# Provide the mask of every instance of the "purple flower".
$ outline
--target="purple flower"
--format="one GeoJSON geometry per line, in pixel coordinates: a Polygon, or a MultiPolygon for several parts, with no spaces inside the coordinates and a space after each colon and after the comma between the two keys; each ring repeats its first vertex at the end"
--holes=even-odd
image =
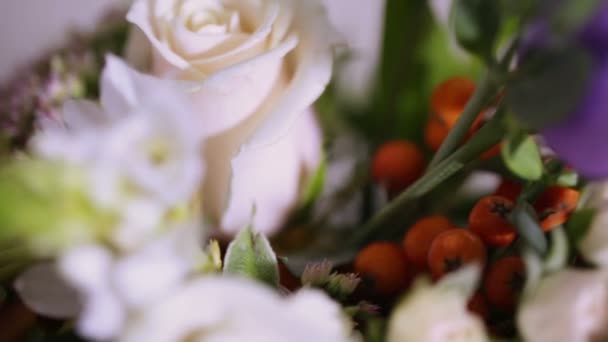
{"type": "MultiPolygon", "coordinates": [[[[582,48],[588,53],[592,61],[592,69],[585,94],[575,110],[565,119],[542,130],[541,132],[547,143],[560,157],[583,175],[589,178],[608,178],[608,1],[602,1],[594,15],[575,36],[575,42],[576,48],[582,48]]],[[[543,99],[548,102],[552,99],[543,99]]]]}

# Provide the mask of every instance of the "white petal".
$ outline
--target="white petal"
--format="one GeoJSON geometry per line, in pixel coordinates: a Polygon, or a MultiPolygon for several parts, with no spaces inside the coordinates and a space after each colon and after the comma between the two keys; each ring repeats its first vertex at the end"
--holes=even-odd
{"type": "Polygon", "coordinates": [[[517,316],[518,328],[525,340],[543,342],[566,341],[589,341],[594,336],[601,336],[597,333],[602,332],[604,337],[608,334],[606,329],[608,298],[608,286],[606,274],[601,272],[589,270],[564,270],[553,274],[543,280],[538,288],[530,295],[525,297],[517,316]],[[551,329],[546,328],[551,325],[551,329]]]}
{"type": "Polygon", "coordinates": [[[117,116],[125,115],[131,111],[133,107],[137,106],[138,101],[136,91],[136,85],[133,78],[133,73],[129,67],[120,59],[112,55],[106,56],[106,65],[102,73],[101,80],[100,100],[104,110],[117,116]]]}
{"type": "Polygon", "coordinates": [[[154,20],[156,14],[152,6],[155,5],[159,7],[163,6],[164,7],[170,6],[173,1],[164,0],[155,2],[147,0],[137,0],[132,6],[127,16],[128,21],[138,26],[145,34],[148,38],[150,42],[154,47],[156,52],[160,53],[169,63],[180,69],[186,69],[189,67],[189,63],[181,57],[173,52],[166,42],[161,42],[155,34],[155,30],[150,20],[154,20]]]}
{"type": "Polygon", "coordinates": [[[15,288],[26,305],[31,309],[37,313],[51,318],[64,319],[75,317],[81,311],[81,306],[78,293],[66,283],[66,281],[60,276],[55,263],[43,263],[32,267],[19,276],[15,283],[15,288]]]}
{"type": "Polygon", "coordinates": [[[134,199],[123,204],[124,208],[122,208],[123,217],[119,225],[116,229],[112,237],[114,243],[125,251],[131,251],[141,246],[155,236],[159,227],[161,226],[163,218],[166,213],[166,207],[156,201],[145,199],[134,199]]]}
{"type": "Polygon", "coordinates": [[[91,101],[83,100],[69,100],[65,102],[63,109],[63,120],[68,129],[75,131],[99,128],[108,124],[112,118],[105,112],[101,109],[99,105],[91,101]]]}
{"type": "Polygon", "coordinates": [[[126,319],[126,313],[120,302],[112,293],[105,291],[100,291],[89,297],[85,305],[84,311],[79,318],[77,325],[77,329],[80,334],[89,338],[100,341],[105,341],[113,339],[120,334],[126,319]]]}
{"type": "Polygon", "coordinates": [[[268,234],[274,232],[285,219],[291,209],[295,204],[298,198],[301,170],[302,164],[290,139],[284,139],[278,143],[262,148],[242,152],[232,161],[232,178],[229,203],[221,223],[222,230],[230,234],[235,234],[249,222],[254,206],[256,214],[253,218],[253,227],[258,231],[268,234]]]}
{"type": "Polygon", "coordinates": [[[282,98],[273,107],[271,111],[259,128],[247,144],[247,149],[262,145],[272,143],[288,132],[290,127],[297,121],[297,116],[303,113],[323,92],[331,77],[333,60],[333,47],[337,36],[330,24],[322,4],[315,0],[313,1],[294,1],[290,2],[296,7],[294,14],[293,31],[298,33],[299,43],[290,58],[293,58],[295,67],[294,74],[282,98]]]}
{"type": "Polygon", "coordinates": [[[117,263],[113,278],[114,285],[120,295],[129,307],[141,307],[146,305],[163,297],[164,294],[168,293],[177,286],[187,273],[192,264],[182,258],[177,252],[181,246],[173,244],[172,239],[166,239],[152,244],[140,252],[126,258],[117,263]]]}
{"type": "Polygon", "coordinates": [[[70,284],[83,293],[91,293],[107,287],[113,261],[110,252],[101,246],[92,245],[77,247],[65,253],[59,260],[59,269],[61,274],[70,284]]]}
{"type": "MultiPolygon", "coordinates": [[[[276,48],[246,61],[220,70],[213,70],[213,74],[207,77],[192,71],[182,77],[191,79],[204,78],[204,82],[198,81],[190,82],[191,90],[191,98],[195,105],[199,117],[200,127],[204,134],[209,136],[224,132],[254,115],[259,111],[264,110],[260,115],[266,116],[268,109],[262,105],[272,101],[272,95],[278,85],[281,86],[280,91],[284,90],[282,81],[284,70],[285,56],[292,51],[298,41],[294,36],[276,48]]],[[[246,135],[242,139],[246,139],[246,135]]]]}

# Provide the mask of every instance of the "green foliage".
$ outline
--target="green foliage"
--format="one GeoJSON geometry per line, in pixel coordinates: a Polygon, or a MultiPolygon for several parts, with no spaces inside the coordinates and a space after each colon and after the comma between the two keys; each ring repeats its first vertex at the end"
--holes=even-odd
{"type": "Polygon", "coordinates": [[[524,131],[508,134],[501,148],[502,156],[506,166],[516,175],[526,180],[533,181],[539,180],[543,174],[543,165],[539,149],[533,138],[524,131]]]}
{"type": "Polygon", "coordinates": [[[0,206],[0,242],[7,243],[17,240],[23,242],[31,248],[35,254],[50,255],[74,242],[92,239],[101,233],[112,218],[97,211],[89,200],[85,193],[88,185],[81,170],[55,163],[26,159],[12,161],[0,168],[0,202],[4,205],[0,206]]]}
{"type": "Polygon", "coordinates": [[[497,1],[479,0],[455,0],[452,6],[451,17],[451,25],[457,40],[461,46],[470,52],[489,62],[492,62],[495,44],[500,27],[501,18],[497,1]]]}
{"type": "Polygon", "coordinates": [[[254,232],[252,227],[248,226],[240,232],[230,244],[225,255],[224,266],[224,273],[233,274],[250,278],[267,284],[276,287],[279,283],[279,272],[277,258],[268,241],[264,235],[254,232]]]}
{"type": "Polygon", "coordinates": [[[547,251],[548,247],[547,241],[541,227],[540,226],[534,209],[528,202],[521,202],[515,207],[510,216],[510,220],[514,225],[520,235],[526,243],[529,246],[537,253],[540,255],[545,255],[547,251]]]}
{"type": "Polygon", "coordinates": [[[596,214],[596,209],[592,208],[584,208],[577,211],[571,215],[566,225],[566,230],[569,238],[575,246],[586,236],[590,229],[594,218],[596,214]]]}

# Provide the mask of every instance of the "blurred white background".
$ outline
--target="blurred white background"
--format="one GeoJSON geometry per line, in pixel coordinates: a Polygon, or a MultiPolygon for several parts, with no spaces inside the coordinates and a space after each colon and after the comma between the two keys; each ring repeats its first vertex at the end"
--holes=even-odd
{"type": "Polygon", "coordinates": [[[104,9],[125,1],[119,0],[0,0],[0,81],[6,80],[14,69],[35,58],[43,51],[58,45],[65,37],[65,32],[68,28],[75,27],[90,29],[95,25],[96,19],[102,14],[104,9]]]}
{"type": "MultiPolygon", "coordinates": [[[[73,28],[92,29],[100,15],[108,8],[118,4],[127,2],[129,0],[0,0],[0,82],[5,81],[12,76],[15,69],[37,57],[40,53],[60,44],[66,37],[66,30],[73,28]]],[[[366,98],[366,94],[370,87],[370,81],[375,73],[380,51],[384,12],[384,0],[324,0],[328,7],[331,19],[342,34],[352,50],[353,58],[352,62],[346,65],[338,78],[343,94],[356,101],[366,98]]]]}

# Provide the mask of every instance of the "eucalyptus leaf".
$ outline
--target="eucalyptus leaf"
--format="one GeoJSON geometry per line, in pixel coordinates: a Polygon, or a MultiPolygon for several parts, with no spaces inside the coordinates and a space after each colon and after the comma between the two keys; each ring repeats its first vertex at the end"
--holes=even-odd
{"type": "Polygon", "coordinates": [[[456,37],[461,46],[470,52],[479,56],[487,60],[493,55],[493,50],[500,26],[501,18],[497,1],[479,0],[455,0],[452,6],[450,21],[456,37]]]}
{"type": "Polygon", "coordinates": [[[555,272],[560,270],[564,268],[568,262],[569,250],[569,244],[568,237],[563,227],[559,226],[551,231],[551,247],[545,260],[545,265],[544,267],[546,272],[555,272]]]}
{"type": "Polygon", "coordinates": [[[325,182],[327,171],[327,159],[324,157],[320,165],[305,186],[301,200],[301,204],[305,206],[310,204],[322,193],[325,182]]]}
{"type": "Polygon", "coordinates": [[[545,255],[548,247],[547,241],[543,231],[539,224],[534,208],[528,202],[518,203],[510,215],[510,221],[515,225],[516,229],[527,245],[540,255],[545,255]]]}
{"type": "Polygon", "coordinates": [[[259,233],[255,233],[251,225],[249,225],[238,234],[228,247],[225,257],[224,264],[224,274],[233,274],[251,278],[276,287],[279,283],[279,269],[276,255],[272,249],[268,240],[265,236],[259,233]]]}
{"type": "Polygon", "coordinates": [[[566,230],[569,237],[573,244],[578,245],[582,239],[586,236],[596,215],[596,209],[592,208],[584,208],[573,213],[570,217],[566,225],[566,230]]]}
{"type": "Polygon", "coordinates": [[[543,165],[539,149],[536,143],[532,137],[524,132],[519,132],[514,134],[508,135],[505,141],[502,145],[502,157],[507,167],[516,175],[526,180],[535,181],[541,179],[543,172],[543,165]]]}
{"type": "Polygon", "coordinates": [[[591,60],[589,55],[583,50],[570,47],[537,53],[525,57],[519,72],[515,78],[507,85],[506,96],[506,101],[518,120],[528,128],[539,129],[561,122],[570,114],[575,111],[587,89],[587,85],[591,72],[591,60]]]}

